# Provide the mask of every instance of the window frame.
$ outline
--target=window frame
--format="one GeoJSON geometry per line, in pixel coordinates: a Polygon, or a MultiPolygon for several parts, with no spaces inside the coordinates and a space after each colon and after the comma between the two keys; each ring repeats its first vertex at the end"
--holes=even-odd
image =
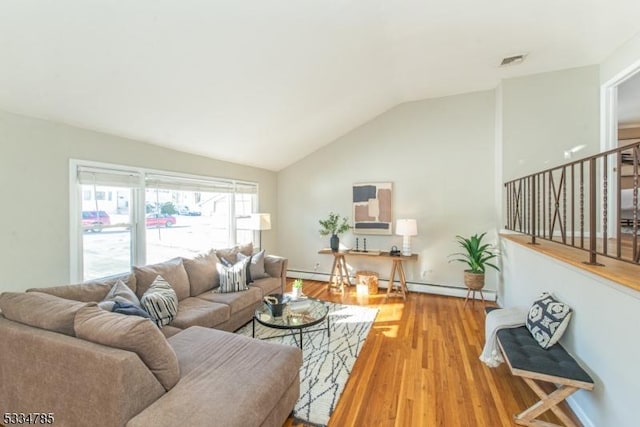
{"type": "MultiPolygon", "coordinates": [[[[70,262],[70,279],[72,283],[84,281],[83,258],[84,254],[82,220],[81,222],[83,199],[82,186],[78,174],[80,168],[94,168],[123,173],[134,173],[139,175],[139,183],[136,188],[131,188],[130,211],[131,229],[131,258],[130,265],[146,265],[146,236],[145,215],[146,193],[148,177],[161,176],[169,179],[174,178],[178,181],[192,180],[211,183],[212,187],[216,183],[232,186],[231,195],[229,206],[229,244],[235,246],[237,237],[237,219],[235,213],[235,196],[238,188],[255,187],[255,203],[253,207],[255,212],[259,212],[259,183],[250,181],[191,174],[147,168],[77,159],[69,159],[69,210],[70,262]]],[[[115,275],[127,272],[114,272],[115,275]]],[[[253,241],[257,233],[253,232],[253,241]]]]}

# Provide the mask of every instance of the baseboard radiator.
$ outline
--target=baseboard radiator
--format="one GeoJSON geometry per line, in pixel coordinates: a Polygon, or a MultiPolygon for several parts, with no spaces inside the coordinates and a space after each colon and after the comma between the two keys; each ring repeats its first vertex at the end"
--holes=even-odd
{"type": "MultiPolygon", "coordinates": [[[[413,282],[408,281],[407,286],[410,291],[413,292],[465,298],[467,293],[467,288],[463,287],[413,282]]],[[[288,278],[319,281],[324,282],[329,282],[330,274],[326,273],[312,272],[300,270],[294,270],[288,269],[287,274],[288,278]]],[[[484,298],[488,301],[496,301],[496,291],[488,289],[483,289],[484,298]]],[[[379,286],[386,289],[388,286],[389,281],[381,278],[379,281],[379,286]]],[[[351,283],[355,283],[354,277],[350,276],[351,283]]],[[[476,294],[476,299],[480,300],[480,295],[476,294]]]]}

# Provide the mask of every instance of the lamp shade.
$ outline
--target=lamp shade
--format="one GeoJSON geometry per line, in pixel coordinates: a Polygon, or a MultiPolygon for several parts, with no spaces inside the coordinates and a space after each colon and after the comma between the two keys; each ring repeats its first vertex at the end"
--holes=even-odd
{"type": "Polygon", "coordinates": [[[398,219],[396,222],[396,235],[407,236],[417,236],[417,223],[415,219],[398,219]]]}
{"type": "Polygon", "coordinates": [[[253,230],[260,230],[258,231],[267,230],[271,230],[271,221],[269,213],[255,213],[250,215],[249,223],[248,225],[248,229],[253,230]]]}

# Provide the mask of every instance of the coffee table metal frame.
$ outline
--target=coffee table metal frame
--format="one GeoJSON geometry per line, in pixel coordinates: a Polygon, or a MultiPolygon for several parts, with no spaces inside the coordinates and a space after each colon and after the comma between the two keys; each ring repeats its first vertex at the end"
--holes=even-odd
{"type": "Polygon", "coordinates": [[[286,330],[290,333],[280,335],[265,337],[260,339],[270,339],[288,336],[292,336],[301,350],[303,346],[303,333],[308,333],[326,330],[330,339],[330,318],[328,315],[328,306],[319,300],[310,299],[313,304],[321,304],[324,309],[324,314],[317,318],[308,322],[297,324],[289,324],[281,317],[271,317],[271,320],[275,320],[276,322],[260,319],[259,314],[270,313],[269,309],[264,302],[258,307],[254,313],[252,325],[252,337],[255,338],[255,327],[256,321],[267,328],[286,330]],[[325,320],[327,324],[326,328],[310,329],[305,329],[319,324],[325,320]],[[297,339],[295,330],[298,330],[299,340],[297,339]]]}

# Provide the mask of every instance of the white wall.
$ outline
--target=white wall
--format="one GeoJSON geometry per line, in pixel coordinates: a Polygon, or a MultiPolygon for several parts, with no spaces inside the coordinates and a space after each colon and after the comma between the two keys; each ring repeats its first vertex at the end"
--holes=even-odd
{"type": "MultiPolygon", "coordinates": [[[[573,307],[575,312],[569,328],[562,342],[570,353],[582,361],[597,383],[594,392],[579,391],[569,403],[586,426],[631,426],[635,417],[632,410],[640,390],[637,379],[640,375],[640,369],[635,362],[640,358],[640,347],[634,329],[640,319],[640,294],[502,238],[502,270],[498,300],[503,307],[528,306],[543,291],[550,291],[573,307]]],[[[566,163],[563,150],[585,143],[585,148],[575,155],[574,160],[600,152],[600,94],[601,70],[607,68],[607,73],[615,74],[615,68],[632,62],[628,45],[622,54],[614,54],[610,62],[617,65],[590,66],[505,80],[501,83],[502,99],[502,139],[496,142],[502,144],[502,173],[506,181],[566,163]]]]}
{"type": "Polygon", "coordinates": [[[502,80],[502,113],[503,178],[507,181],[566,163],[564,151],[578,145],[587,145],[584,149],[575,154],[574,160],[598,153],[600,149],[599,132],[599,67],[595,65],[591,66],[502,80]]]}
{"type": "MultiPolygon", "coordinates": [[[[393,218],[417,218],[419,235],[411,240],[413,252],[419,254],[418,262],[406,262],[407,280],[414,282],[462,286],[463,264],[448,264],[447,255],[457,250],[455,242],[455,234],[467,235],[495,229],[494,119],[495,101],[494,90],[403,104],[385,113],[282,171],[278,173],[279,215],[278,246],[289,259],[289,269],[313,272],[316,263],[320,264],[319,272],[329,273],[333,258],[328,255],[317,255],[318,250],[329,246],[328,237],[320,237],[318,221],[333,210],[352,219],[352,184],[359,182],[393,182],[393,218]]],[[[348,261],[354,269],[369,269],[379,272],[382,279],[388,278],[391,262],[349,257],[348,261]]],[[[402,246],[401,236],[357,236],[367,238],[369,249],[387,250],[393,245],[402,246]]],[[[348,247],[355,247],[355,236],[348,232],[340,241],[348,247]]],[[[487,289],[495,289],[495,273],[487,276],[487,289]]],[[[495,232],[488,241],[495,241],[495,232]]]]}
{"type": "MultiPolygon", "coordinates": [[[[36,119],[0,112],[0,178],[2,207],[0,211],[0,291],[16,291],[36,286],[44,286],[69,283],[69,159],[83,159],[208,176],[240,179],[258,182],[260,191],[259,210],[270,213],[277,222],[276,190],[276,173],[265,170],[219,161],[162,148],[140,142],[36,119]]],[[[276,227],[272,230],[263,232],[264,247],[275,253],[276,227]]]]}
{"type": "Polygon", "coordinates": [[[600,79],[601,83],[605,83],[612,79],[630,67],[638,67],[640,64],[640,32],[637,35],[629,40],[609,55],[600,65],[600,79]]]}
{"type": "Polygon", "coordinates": [[[570,305],[574,311],[570,324],[561,342],[570,353],[579,360],[595,381],[593,392],[579,391],[571,401],[571,406],[586,426],[615,426],[620,427],[637,425],[637,398],[640,394],[640,345],[637,328],[640,323],[640,293],[614,283],[505,239],[501,239],[503,254],[503,274],[505,286],[501,297],[505,307],[527,306],[544,291],[550,291],[559,299],[570,305]]]}

